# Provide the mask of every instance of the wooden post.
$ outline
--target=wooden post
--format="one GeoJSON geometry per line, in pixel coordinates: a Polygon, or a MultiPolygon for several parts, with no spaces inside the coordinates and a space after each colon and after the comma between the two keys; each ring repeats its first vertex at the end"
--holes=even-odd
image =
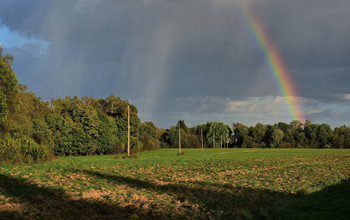
{"type": "Polygon", "coordinates": [[[179,123],[179,153],[181,156],[181,135],[180,122],[179,123]]]}
{"type": "Polygon", "coordinates": [[[130,157],[130,105],[128,105],[128,157],[130,157]]]}
{"type": "Polygon", "coordinates": [[[202,148],[202,152],[204,149],[203,136],[202,126],[201,128],[201,136],[202,148]]]}
{"type": "Polygon", "coordinates": [[[213,148],[215,149],[215,133],[213,133],[213,146],[214,144],[213,148]]]}
{"type": "Polygon", "coordinates": [[[220,143],[222,149],[222,142],[223,144],[222,139],[222,134],[221,137],[221,142],[220,143]]]}

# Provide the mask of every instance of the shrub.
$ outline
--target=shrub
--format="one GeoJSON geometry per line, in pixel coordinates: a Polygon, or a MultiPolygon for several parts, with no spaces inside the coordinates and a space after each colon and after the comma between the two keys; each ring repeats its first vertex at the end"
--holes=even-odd
{"type": "Polygon", "coordinates": [[[143,139],[142,137],[142,141],[143,149],[141,150],[156,150],[160,148],[160,141],[156,138],[154,138],[148,135],[149,134],[144,134],[143,139]]]}
{"type": "Polygon", "coordinates": [[[115,159],[137,159],[138,157],[136,153],[135,152],[131,152],[129,156],[128,157],[127,153],[120,154],[116,155],[115,159]]]}
{"type": "Polygon", "coordinates": [[[118,154],[124,152],[125,148],[124,144],[122,142],[118,141],[117,140],[116,144],[109,148],[110,149],[106,152],[109,154],[118,154]]]}
{"type": "Polygon", "coordinates": [[[137,138],[135,137],[130,137],[130,150],[133,151],[137,152],[138,151],[142,150],[143,146],[142,142],[137,138]]]}
{"type": "Polygon", "coordinates": [[[6,162],[15,163],[19,161],[20,159],[20,149],[18,144],[16,140],[11,138],[7,136],[5,136],[1,138],[0,143],[0,156],[1,162],[6,162]]]}
{"type": "Polygon", "coordinates": [[[44,145],[40,145],[36,143],[33,139],[26,137],[15,139],[8,136],[4,136],[0,141],[0,157],[1,162],[12,163],[32,163],[43,162],[53,158],[50,155],[50,149],[44,145]]]}

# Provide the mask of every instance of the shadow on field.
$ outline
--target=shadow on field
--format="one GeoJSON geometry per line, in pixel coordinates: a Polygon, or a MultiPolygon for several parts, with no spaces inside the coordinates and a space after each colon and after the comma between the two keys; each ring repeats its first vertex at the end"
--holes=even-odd
{"type": "MultiPolygon", "coordinates": [[[[85,170],[74,170],[74,172],[81,172],[102,179],[128,185],[135,188],[153,191],[159,194],[168,194],[173,196],[182,202],[187,201],[191,204],[199,204],[199,211],[203,213],[202,217],[207,218],[210,216],[215,218],[230,219],[240,219],[244,218],[263,219],[322,219],[333,217],[336,209],[336,216],[340,219],[346,219],[350,215],[349,211],[350,197],[350,181],[345,181],[336,185],[328,187],[321,191],[308,195],[304,194],[294,195],[266,190],[241,187],[236,188],[229,185],[211,184],[204,182],[190,182],[182,184],[169,184],[161,185],[145,180],[141,180],[133,178],[115,175],[106,174],[95,171],[85,170]]],[[[140,214],[138,210],[100,202],[81,199],[73,200],[61,189],[39,186],[24,179],[20,179],[5,175],[0,174],[0,191],[3,196],[10,197],[10,204],[21,204],[22,208],[17,211],[15,206],[5,209],[0,203],[0,219],[24,218],[57,219],[129,219],[134,212],[142,219],[156,219],[170,217],[174,210],[162,210],[165,215],[160,216],[154,213],[146,213],[140,214]]],[[[195,211],[190,206],[183,208],[188,208],[190,213],[195,211]]]]}
{"type": "Polygon", "coordinates": [[[152,190],[160,194],[165,193],[175,196],[178,200],[183,201],[188,200],[190,203],[199,204],[202,211],[207,212],[212,216],[224,219],[332,219],[335,209],[337,214],[338,219],[350,219],[350,184],[349,179],[341,182],[341,183],[326,187],[322,190],[311,194],[301,193],[297,195],[288,193],[284,193],[263,189],[254,189],[246,187],[234,187],[228,184],[217,184],[198,181],[194,182],[186,182],[192,186],[180,184],[173,184],[159,185],[149,181],[115,175],[106,174],[94,171],[86,170],[82,170],[83,173],[100,178],[125,184],[140,189],[152,190]],[[218,215],[215,213],[223,213],[218,215]]]}
{"type": "Polygon", "coordinates": [[[197,181],[195,182],[187,182],[186,185],[182,184],[157,184],[146,180],[142,180],[129,177],[108,174],[87,170],[82,170],[81,172],[95,177],[128,185],[135,188],[151,190],[159,194],[168,194],[173,196],[182,202],[187,201],[191,204],[198,204],[200,208],[200,211],[204,212],[210,216],[221,217],[224,219],[235,217],[242,218],[247,215],[248,210],[266,206],[267,204],[271,204],[275,201],[279,199],[287,198],[288,194],[264,189],[254,189],[246,187],[234,187],[231,185],[223,185],[197,181]]]}
{"type": "Polygon", "coordinates": [[[81,199],[75,200],[69,199],[68,195],[61,189],[49,188],[44,187],[28,182],[24,179],[19,179],[6,175],[0,174],[0,191],[3,196],[10,197],[9,201],[12,205],[6,206],[7,210],[5,209],[3,204],[0,203],[0,219],[20,219],[24,218],[35,219],[85,219],[115,219],[117,217],[121,219],[128,219],[135,210],[105,204],[97,202],[92,202],[81,199]]]}
{"type": "Polygon", "coordinates": [[[350,178],[337,184],[326,187],[322,190],[309,194],[300,193],[299,195],[289,196],[287,200],[278,201],[271,206],[260,210],[255,216],[260,219],[312,219],[350,219],[350,178]]]}

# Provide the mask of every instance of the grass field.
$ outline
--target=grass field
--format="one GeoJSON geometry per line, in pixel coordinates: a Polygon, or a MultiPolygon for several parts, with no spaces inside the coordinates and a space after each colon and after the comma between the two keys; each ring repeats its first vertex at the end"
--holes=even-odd
{"type": "Polygon", "coordinates": [[[161,219],[187,218],[206,219],[247,219],[251,218],[284,219],[326,219],[334,217],[335,210],[339,219],[350,219],[350,186],[348,181],[350,176],[350,150],[275,149],[204,149],[184,149],[185,156],[177,156],[177,150],[163,150],[139,153],[137,159],[116,159],[112,156],[61,157],[52,162],[32,165],[0,165],[0,219],[8,218],[71,219],[161,219]]]}

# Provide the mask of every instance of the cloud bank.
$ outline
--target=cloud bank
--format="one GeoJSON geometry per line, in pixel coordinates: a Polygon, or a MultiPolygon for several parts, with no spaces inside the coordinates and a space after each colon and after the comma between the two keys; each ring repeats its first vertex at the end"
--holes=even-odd
{"type": "MultiPolygon", "coordinates": [[[[289,120],[282,97],[274,80],[266,65],[266,59],[260,49],[255,43],[246,21],[235,0],[127,0],[32,0],[1,0],[0,5],[0,25],[28,39],[27,44],[9,47],[3,44],[5,51],[15,56],[13,67],[20,81],[25,84],[44,99],[76,95],[83,96],[105,97],[112,93],[128,99],[138,106],[142,120],[154,120],[158,126],[167,127],[174,123],[174,118],[189,115],[202,121],[223,117],[228,120],[245,121],[254,123],[258,120],[270,121],[289,120]],[[184,105],[179,105],[179,100],[187,100],[184,105]],[[220,108],[215,108],[213,102],[220,108]]],[[[349,21],[350,2],[346,0],[318,0],[300,1],[278,0],[250,0],[247,5],[263,25],[271,41],[278,50],[288,69],[298,95],[302,101],[304,111],[311,119],[339,124],[346,123],[346,104],[349,100],[350,64],[350,25],[349,21]]]]}

